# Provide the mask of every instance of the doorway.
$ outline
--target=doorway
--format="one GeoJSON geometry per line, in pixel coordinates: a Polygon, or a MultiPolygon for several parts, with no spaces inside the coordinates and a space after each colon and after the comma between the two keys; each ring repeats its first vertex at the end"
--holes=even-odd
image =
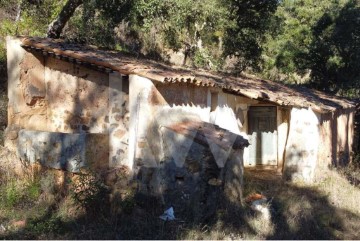
{"type": "Polygon", "coordinates": [[[277,130],[276,111],[277,111],[275,106],[250,106],[248,113],[248,132],[250,145],[249,148],[249,166],[277,166],[277,130]]]}

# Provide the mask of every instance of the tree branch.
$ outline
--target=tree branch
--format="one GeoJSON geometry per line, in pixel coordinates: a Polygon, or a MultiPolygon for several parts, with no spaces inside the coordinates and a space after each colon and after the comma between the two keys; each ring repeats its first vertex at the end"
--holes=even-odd
{"type": "Polygon", "coordinates": [[[50,38],[59,38],[63,29],[68,21],[73,15],[77,7],[81,5],[83,2],[83,0],[68,0],[67,2],[59,14],[56,20],[55,20],[50,24],[48,29],[47,36],[50,38]]]}

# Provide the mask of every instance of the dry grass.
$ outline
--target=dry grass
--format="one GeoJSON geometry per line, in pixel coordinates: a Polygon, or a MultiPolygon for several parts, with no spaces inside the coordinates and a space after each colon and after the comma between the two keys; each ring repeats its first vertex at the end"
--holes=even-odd
{"type": "MultiPolygon", "coordinates": [[[[272,207],[272,225],[268,231],[270,233],[275,225],[275,232],[271,235],[267,235],[266,238],[285,239],[355,239],[360,237],[360,211],[359,207],[360,193],[360,188],[351,184],[346,177],[343,169],[334,169],[324,172],[324,178],[320,181],[312,185],[286,183],[279,180],[278,181],[254,176],[247,176],[247,192],[259,191],[269,197],[273,198],[271,203],[272,207]]],[[[262,233],[266,226],[261,224],[260,220],[258,226],[263,227],[262,233]]],[[[360,170],[356,171],[360,176],[360,170]]]]}
{"type": "MultiPolygon", "coordinates": [[[[283,182],[280,177],[274,174],[258,173],[248,172],[245,177],[245,195],[253,193],[260,193],[266,196],[271,200],[268,205],[271,211],[271,218],[269,219],[262,215],[251,211],[247,205],[240,213],[232,212],[224,212],[226,218],[219,216],[215,217],[215,223],[211,225],[201,225],[186,227],[179,237],[183,239],[358,239],[360,236],[360,211],[359,207],[360,193],[360,188],[350,183],[346,175],[347,171],[343,169],[333,169],[325,172],[324,177],[321,181],[312,185],[308,185],[301,183],[296,184],[283,182]]],[[[360,169],[352,169],[352,174],[360,176],[360,169]]]]}
{"type": "MultiPolygon", "coordinates": [[[[11,179],[3,180],[0,185],[1,192],[10,197],[6,204],[3,197],[0,201],[0,224],[5,227],[7,231],[0,231],[0,238],[11,239],[137,239],[224,239],[228,240],[241,239],[355,239],[360,237],[360,211],[358,207],[360,196],[360,188],[350,183],[346,175],[349,171],[333,169],[326,172],[322,180],[313,185],[297,184],[283,182],[279,176],[263,173],[245,173],[245,196],[254,192],[263,194],[269,198],[268,206],[271,216],[267,217],[250,209],[248,205],[241,207],[224,202],[222,206],[218,207],[216,214],[212,219],[201,223],[178,215],[176,221],[164,222],[158,218],[164,209],[159,204],[156,199],[152,200],[144,199],[140,196],[126,201],[127,212],[116,215],[110,213],[110,206],[105,200],[101,204],[95,201],[90,213],[81,204],[72,198],[71,187],[71,182],[65,192],[56,188],[56,182],[51,171],[43,172],[39,178],[25,179],[11,179]],[[20,197],[14,201],[13,197],[20,197]]],[[[103,201],[103,197],[91,196],[98,199],[103,201]]]]}

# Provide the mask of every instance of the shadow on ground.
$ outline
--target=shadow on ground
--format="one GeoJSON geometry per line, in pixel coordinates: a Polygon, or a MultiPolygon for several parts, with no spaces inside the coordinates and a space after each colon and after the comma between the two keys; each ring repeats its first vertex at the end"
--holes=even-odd
{"type": "MultiPolygon", "coordinates": [[[[26,225],[20,228],[6,231],[0,235],[0,239],[141,239],[248,239],[355,239],[360,237],[360,218],[356,210],[351,211],[347,208],[340,208],[338,204],[334,203],[326,192],[312,186],[299,185],[283,182],[281,177],[271,174],[251,172],[247,172],[245,176],[245,195],[255,192],[260,193],[268,197],[271,216],[269,220],[262,218],[260,214],[251,210],[248,205],[241,207],[233,204],[219,195],[220,201],[212,214],[204,219],[200,219],[190,212],[191,208],[185,207],[181,210],[175,209],[176,221],[164,221],[159,218],[165,208],[157,198],[139,195],[138,194],[123,200],[120,204],[120,211],[115,216],[107,199],[107,189],[96,189],[86,202],[67,202],[72,193],[64,193],[48,203],[41,215],[26,217],[26,225]],[[68,203],[66,208],[64,203],[68,203]]],[[[36,210],[41,204],[44,208],[44,203],[35,202],[31,208],[36,210]]],[[[0,220],[5,220],[0,213],[0,220]]],[[[20,212],[22,207],[17,207],[20,212]]]]}

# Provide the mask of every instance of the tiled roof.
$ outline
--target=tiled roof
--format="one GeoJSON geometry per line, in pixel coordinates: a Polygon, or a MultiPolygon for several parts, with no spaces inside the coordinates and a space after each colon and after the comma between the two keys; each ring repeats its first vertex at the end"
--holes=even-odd
{"type": "Polygon", "coordinates": [[[87,46],[70,43],[64,40],[34,37],[21,37],[22,46],[29,51],[40,51],[47,55],[84,65],[97,68],[104,71],[111,72],[115,71],[125,75],[134,74],[156,81],[163,83],[187,83],[200,86],[220,88],[225,91],[259,100],[266,101],[285,106],[310,107],[314,110],[320,112],[328,112],[340,108],[354,108],[354,102],[347,99],[326,94],[319,91],[312,90],[302,87],[291,87],[275,82],[247,76],[233,76],[229,74],[221,73],[216,73],[204,70],[187,69],[168,65],[142,58],[114,51],[104,51],[92,46],[87,46]]]}

